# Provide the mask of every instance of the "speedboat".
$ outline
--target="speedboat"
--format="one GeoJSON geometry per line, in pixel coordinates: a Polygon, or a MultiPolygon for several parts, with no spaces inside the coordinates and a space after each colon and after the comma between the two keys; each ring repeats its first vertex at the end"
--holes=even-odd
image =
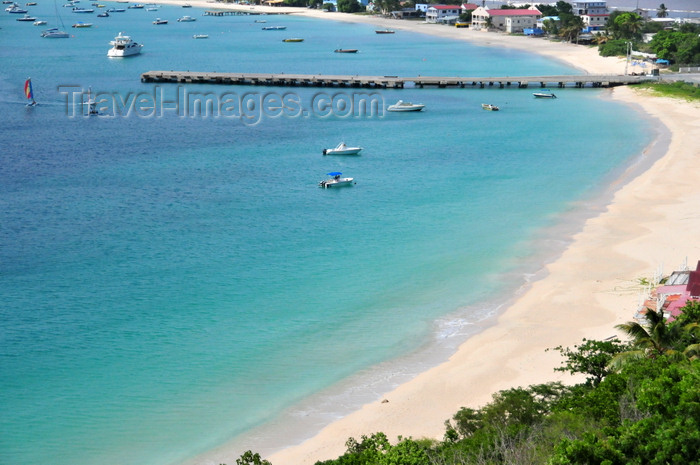
{"type": "Polygon", "coordinates": [[[323,155],[358,155],[362,149],[361,147],[348,147],[344,142],[340,142],[335,148],[327,149],[322,150],[323,155]]]}
{"type": "Polygon", "coordinates": [[[302,38],[286,38],[288,39],[283,39],[283,42],[302,42],[305,40],[302,38]]]}
{"type": "Polygon", "coordinates": [[[403,100],[399,100],[394,104],[387,107],[387,111],[398,112],[405,112],[420,111],[426,106],[423,104],[414,104],[410,102],[404,102],[403,100]]]}
{"type": "Polygon", "coordinates": [[[196,21],[196,18],[190,16],[184,15],[186,16],[183,16],[176,21],[180,22],[192,22],[196,21]]]}
{"type": "Polygon", "coordinates": [[[499,107],[496,107],[498,106],[492,104],[488,104],[484,103],[483,105],[482,103],[482,109],[490,111],[499,111],[499,107]]]}
{"type": "Polygon", "coordinates": [[[135,42],[128,36],[123,35],[120,31],[114,40],[110,41],[111,48],[106,55],[109,57],[125,57],[138,54],[141,52],[143,45],[135,42]]]}
{"type": "Polygon", "coordinates": [[[205,34],[196,34],[192,36],[194,37],[192,38],[197,39],[205,39],[209,38],[209,35],[205,34]]]}
{"type": "Polygon", "coordinates": [[[15,19],[17,20],[15,21],[30,22],[34,22],[36,21],[36,17],[31,17],[30,15],[26,14],[23,17],[15,19]]]}
{"type": "Polygon", "coordinates": [[[549,99],[557,98],[555,94],[554,94],[549,91],[544,91],[542,92],[537,92],[533,93],[533,96],[536,98],[551,98],[549,99]]]}
{"type": "Polygon", "coordinates": [[[286,28],[286,26],[265,26],[267,27],[263,27],[262,30],[285,30],[286,28]]]}
{"type": "Polygon", "coordinates": [[[396,32],[393,30],[388,29],[385,29],[381,30],[375,30],[375,33],[378,34],[393,34],[396,32]]]}
{"type": "Polygon", "coordinates": [[[157,19],[153,21],[154,26],[155,25],[164,25],[168,24],[168,20],[163,20],[159,18],[155,18],[157,19]]]}
{"type": "Polygon", "coordinates": [[[89,23],[79,22],[77,23],[72,25],[73,28],[88,28],[92,27],[92,23],[89,23]]]}
{"type": "Polygon", "coordinates": [[[69,34],[56,28],[52,28],[46,30],[42,32],[41,37],[48,38],[69,38],[70,36],[69,34]]]}
{"type": "Polygon", "coordinates": [[[354,185],[354,179],[347,177],[343,178],[341,172],[331,172],[326,174],[331,177],[330,178],[319,182],[319,186],[325,188],[335,187],[350,186],[354,185]]]}
{"type": "Polygon", "coordinates": [[[356,49],[337,49],[333,51],[336,53],[356,53],[359,51],[356,49]]]}
{"type": "Polygon", "coordinates": [[[33,25],[37,26],[46,25],[47,23],[47,21],[42,20],[38,20],[34,22],[33,25]]]}

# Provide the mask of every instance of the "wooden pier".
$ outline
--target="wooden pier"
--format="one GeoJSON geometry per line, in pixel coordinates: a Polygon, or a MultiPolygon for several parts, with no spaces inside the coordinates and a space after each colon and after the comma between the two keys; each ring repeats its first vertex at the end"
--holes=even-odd
{"type": "Polygon", "coordinates": [[[554,87],[561,88],[610,87],[659,80],[654,76],[612,75],[580,75],[500,77],[446,77],[424,76],[407,77],[391,76],[330,75],[289,74],[281,73],[268,74],[258,73],[231,73],[176,71],[149,71],[141,74],[141,81],[151,83],[180,83],[267,86],[378,88],[398,89],[407,87],[416,88],[432,87],[443,88],[503,88],[554,87]]]}

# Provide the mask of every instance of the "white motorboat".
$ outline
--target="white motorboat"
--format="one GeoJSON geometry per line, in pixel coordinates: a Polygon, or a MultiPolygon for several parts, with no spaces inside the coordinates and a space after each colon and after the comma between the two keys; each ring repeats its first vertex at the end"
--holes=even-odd
{"type": "Polygon", "coordinates": [[[75,7],[72,9],[73,13],[89,14],[94,13],[94,9],[90,9],[77,7],[75,7]]]}
{"type": "Polygon", "coordinates": [[[196,18],[190,16],[184,15],[186,16],[183,16],[176,21],[180,22],[192,22],[196,21],[196,18]]]}
{"type": "Polygon", "coordinates": [[[362,149],[361,147],[348,147],[344,142],[340,142],[335,148],[327,149],[322,150],[323,155],[358,155],[362,149]]]}
{"type": "Polygon", "coordinates": [[[92,23],[78,22],[74,24],[71,26],[74,28],[88,28],[92,27],[92,23]]]}
{"type": "Polygon", "coordinates": [[[541,92],[536,92],[532,95],[536,98],[547,98],[552,99],[557,98],[555,94],[554,94],[549,91],[545,91],[541,92]]]}
{"type": "Polygon", "coordinates": [[[482,109],[490,111],[499,111],[499,107],[495,105],[491,104],[487,104],[485,103],[483,104],[482,105],[482,109]]]}
{"type": "Polygon", "coordinates": [[[319,186],[325,188],[337,187],[348,186],[352,186],[354,183],[354,178],[342,177],[342,172],[331,172],[326,174],[331,177],[330,178],[319,182],[319,186]]]}
{"type": "Polygon", "coordinates": [[[387,107],[387,111],[400,112],[420,111],[426,106],[423,104],[416,104],[409,102],[404,102],[403,100],[399,100],[398,102],[394,104],[387,107]]]}
{"type": "Polygon", "coordinates": [[[61,30],[57,28],[52,28],[46,30],[42,32],[41,37],[48,38],[69,38],[70,36],[68,33],[61,30]]]}
{"type": "Polygon", "coordinates": [[[114,40],[110,41],[111,49],[107,53],[107,57],[125,57],[138,54],[141,52],[143,45],[135,42],[128,36],[124,36],[123,32],[119,32],[118,36],[116,36],[114,40]]]}
{"type": "Polygon", "coordinates": [[[285,30],[286,28],[286,26],[265,26],[267,27],[263,27],[262,30],[285,30]]]}
{"type": "Polygon", "coordinates": [[[17,20],[15,21],[30,22],[34,22],[36,21],[36,17],[33,17],[28,14],[25,14],[23,17],[15,19],[17,20]]]}
{"type": "Polygon", "coordinates": [[[197,39],[208,39],[209,37],[209,35],[205,34],[196,34],[192,36],[194,37],[192,38],[197,39]]]}
{"type": "Polygon", "coordinates": [[[42,20],[38,20],[34,22],[33,25],[37,26],[46,25],[47,23],[47,21],[42,20]]]}
{"type": "Polygon", "coordinates": [[[17,6],[13,6],[13,7],[6,9],[7,12],[13,14],[27,14],[29,10],[23,9],[17,6]]]}
{"type": "Polygon", "coordinates": [[[159,18],[155,18],[157,19],[153,21],[154,26],[155,25],[164,25],[168,24],[168,20],[163,20],[159,18]]]}

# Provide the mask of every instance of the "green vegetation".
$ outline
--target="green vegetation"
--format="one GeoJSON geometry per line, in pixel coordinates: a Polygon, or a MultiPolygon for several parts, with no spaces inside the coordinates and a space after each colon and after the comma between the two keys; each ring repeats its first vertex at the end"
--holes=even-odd
{"type": "MultiPolygon", "coordinates": [[[[596,41],[599,45],[599,53],[603,56],[623,56],[627,54],[627,43],[631,43],[633,49],[641,52],[654,53],[658,58],[668,60],[671,64],[700,65],[700,26],[692,23],[684,23],[673,30],[665,29],[662,24],[652,21],[646,21],[640,16],[635,13],[615,11],[610,14],[605,31],[596,34],[596,41]],[[654,36],[650,43],[641,42],[642,34],[653,32],[654,36]]],[[[662,15],[666,14],[665,6],[661,4],[658,14],[662,15]]]]}
{"type": "MultiPolygon", "coordinates": [[[[347,440],[345,453],[336,459],[319,462],[315,465],[539,465],[556,465],[697,464],[700,442],[700,303],[688,303],[676,321],[667,323],[658,312],[648,309],[647,325],[631,322],[617,326],[631,338],[626,344],[616,339],[604,341],[585,340],[572,349],[556,347],[565,360],[557,370],[586,376],[585,382],[573,386],[551,383],[497,392],[490,403],[478,409],[463,408],[445,423],[446,429],[443,441],[421,440],[399,437],[394,445],[382,432],[347,440]]],[[[270,465],[249,451],[237,461],[237,465],[270,465]]]]}
{"type": "Polygon", "coordinates": [[[695,101],[700,100],[700,88],[688,83],[682,82],[666,83],[657,82],[653,83],[645,83],[636,85],[637,87],[649,89],[649,90],[658,95],[663,96],[683,99],[687,101],[695,101]]]}

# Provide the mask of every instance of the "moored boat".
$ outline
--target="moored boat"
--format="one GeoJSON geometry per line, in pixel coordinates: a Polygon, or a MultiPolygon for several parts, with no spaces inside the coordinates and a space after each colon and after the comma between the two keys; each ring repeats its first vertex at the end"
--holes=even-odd
{"type": "Polygon", "coordinates": [[[69,38],[70,36],[67,32],[63,31],[58,28],[51,28],[42,32],[41,37],[48,38],[69,38]]]}
{"type": "Polygon", "coordinates": [[[499,107],[495,105],[491,104],[487,104],[485,103],[483,104],[482,105],[482,109],[490,111],[499,111],[499,107]]]}
{"type": "Polygon", "coordinates": [[[90,9],[78,7],[73,7],[72,11],[74,13],[89,14],[94,13],[94,9],[90,9]]]}
{"type": "Polygon", "coordinates": [[[29,10],[23,9],[17,6],[13,6],[13,7],[5,10],[12,14],[27,14],[29,10]]]}
{"type": "Polygon", "coordinates": [[[323,155],[358,155],[362,151],[362,147],[348,147],[344,142],[340,142],[335,148],[327,149],[323,149],[323,155]]]}
{"type": "Polygon", "coordinates": [[[354,178],[347,177],[343,178],[341,172],[331,172],[326,174],[331,177],[330,178],[319,182],[319,186],[325,188],[335,187],[350,186],[354,185],[354,178]]]}
{"type": "Polygon", "coordinates": [[[359,51],[356,49],[337,49],[333,51],[336,53],[356,53],[359,51]]]}
{"type": "Polygon", "coordinates": [[[394,30],[388,29],[385,29],[381,30],[375,30],[375,33],[378,34],[394,34],[395,32],[394,30]]]}
{"type": "Polygon", "coordinates": [[[153,21],[154,26],[155,25],[166,25],[168,24],[168,20],[163,20],[159,18],[155,18],[157,19],[153,21]]]}
{"type": "Polygon", "coordinates": [[[34,21],[33,25],[36,26],[46,25],[47,23],[47,21],[41,20],[38,20],[34,21]]]}
{"type": "Polygon", "coordinates": [[[305,40],[302,38],[286,38],[288,39],[283,39],[283,42],[302,42],[305,40]]]}
{"type": "Polygon", "coordinates": [[[196,18],[189,16],[186,15],[181,17],[176,21],[181,22],[192,22],[196,21],[196,18]]]}
{"type": "Polygon", "coordinates": [[[75,28],[88,28],[92,27],[92,23],[76,22],[78,23],[73,24],[72,27],[75,28]]]}
{"type": "Polygon", "coordinates": [[[26,13],[23,17],[15,19],[17,20],[15,21],[28,22],[34,22],[36,21],[36,17],[33,17],[27,14],[26,13]]]}
{"type": "Polygon", "coordinates": [[[192,36],[194,37],[192,38],[197,39],[205,39],[209,38],[209,35],[205,34],[196,34],[192,36]]]}
{"type": "Polygon", "coordinates": [[[263,27],[262,30],[285,30],[286,28],[286,26],[265,26],[267,27],[263,27]]]}
{"type": "Polygon", "coordinates": [[[416,104],[409,102],[404,102],[403,100],[399,100],[394,104],[387,107],[387,111],[398,112],[411,112],[420,111],[426,106],[423,104],[416,104]]]}

